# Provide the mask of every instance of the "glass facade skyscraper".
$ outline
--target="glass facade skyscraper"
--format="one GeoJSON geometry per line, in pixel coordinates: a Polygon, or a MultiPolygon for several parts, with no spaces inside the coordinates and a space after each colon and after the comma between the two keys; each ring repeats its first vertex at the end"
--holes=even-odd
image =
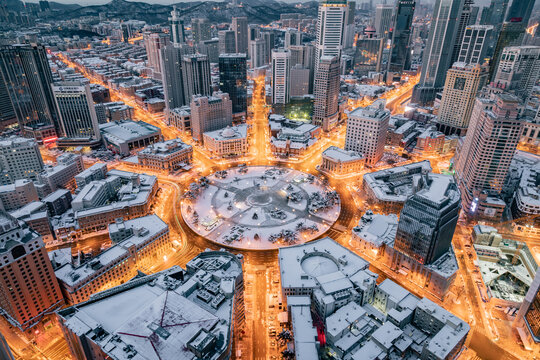
{"type": "Polygon", "coordinates": [[[430,174],[420,179],[424,188],[413,195],[406,201],[400,215],[394,248],[423,264],[431,264],[450,249],[452,239],[458,220],[460,208],[460,194],[456,184],[451,176],[435,174],[430,174]]]}
{"type": "Polygon", "coordinates": [[[14,108],[21,130],[30,129],[29,132],[34,132],[36,128],[54,128],[57,134],[61,133],[58,124],[58,114],[51,89],[52,75],[48,62],[45,46],[33,44],[17,44],[17,45],[0,46],[0,73],[14,108]]]}
{"type": "Polygon", "coordinates": [[[242,113],[247,111],[247,58],[246,54],[238,54],[221,54],[219,57],[219,69],[220,79],[219,86],[221,91],[228,93],[232,102],[233,114],[242,113]]]}
{"type": "Polygon", "coordinates": [[[393,72],[401,72],[410,66],[406,63],[410,62],[409,41],[410,40],[412,21],[414,16],[415,4],[415,0],[398,0],[395,11],[393,25],[391,29],[392,35],[392,43],[390,52],[390,56],[388,64],[388,71],[393,72]]]}

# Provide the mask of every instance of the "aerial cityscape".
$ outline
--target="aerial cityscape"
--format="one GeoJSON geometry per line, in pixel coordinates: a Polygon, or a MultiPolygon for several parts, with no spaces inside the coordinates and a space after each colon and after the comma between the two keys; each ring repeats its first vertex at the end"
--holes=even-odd
{"type": "Polygon", "coordinates": [[[0,360],[282,360],[481,360],[540,359],[540,3],[533,0],[147,0],[57,0],[0,0],[0,360]]]}

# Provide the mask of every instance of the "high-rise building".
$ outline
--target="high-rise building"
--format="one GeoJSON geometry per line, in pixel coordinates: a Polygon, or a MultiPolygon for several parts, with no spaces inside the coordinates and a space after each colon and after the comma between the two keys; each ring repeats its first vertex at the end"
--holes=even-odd
{"type": "Polygon", "coordinates": [[[356,1],[347,1],[347,12],[344,26],[343,41],[343,48],[348,49],[352,47],[354,43],[354,41],[356,34],[355,14],[356,8],[356,1]]]}
{"type": "Polygon", "coordinates": [[[477,94],[486,83],[488,75],[488,68],[479,64],[469,64],[457,62],[448,71],[440,105],[438,114],[439,130],[447,135],[452,134],[457,134],[462,136],[466,133],[477,94]]]}
{"type": "Polygon", "coordinates": [[[317,25],[316,40],[315,74],[317,71],[319,60],[322,56],[337,56],[340,60],[343,47],[343,42],[345,22],[347,18],[348,5],[346,0],[322,0],[319,4],[317,25]]]}
{"type": "Polygon", "coordinates": [[[456,35],[453,45],[453,49],[450,62],[450,66],[457,61],[460,51],[466,27],[468,26],[472,11],[472,5],[474,4],[474,0],[463,0],[463,4],[458,20],[456,35]]]}
{"type": "Polygon", "coordinates": [[[182,70],[183,56],[191,54],[193,48],[185,45],[186,44],[170,44],[163,48],[161,56],[163,75],[163,86],[165,98],[165,105],[167,110],[177,108],[189,104],[190,99],[186,97],[186,94],[184,90],[184,84],[182,70]]]}
{"type": "Polygon", "coordinates": [[[335,127],[339,119],[339,106],[338,102],[339,98],[340,78],[340,62],[337,56],[322,56],[319,62],[319,69],[315,75],[313,121],[314,124],[322,127],[324,131],[328,131],[335,127]]]}
{"type": "Polygon", "coordinates": [[[275,47],[275,36],[274,32],[268,31],[264,31],[266,32],[262,32],[262,38],[264,39],[265,43],[265,55],[266,57],[265,64],[270,64],[272,59],[272,51],[275,47]]]}
{"type": "Polygon", "coordinates": [[[460,194],[457,186],[452,177],[447,175],[431,174],[430,176],[425,175],[422,180],[426,183],[424,188],[407,199],[400,214],[394,246],[395,249],[407,255],[422,264],[430,264],[434,262],[451,248],[451,242],[458,221],[460,209],[460,194]]]}
{"type": "Polygon", "coordinates": [[[410,55],[409,44],[412,26],[412,21],[414,16],[415,4],[415,0],[398,0],[396,4],[391,31],[391,47],[388,65],[388,71],[390,72],[401,73],[402,71],[410,66],[410,55]]]}
{"type": "Polygon", "coordinates": [[[392,26],[392,21],[394,8],[392,5],[382,4],[378,4],[376,8],[375,17],[375,26],[376,32],[378,37],[383,38],[388,38],[390,34],[390,30],[392,26]]]}
{"type": "Polygon", "coordinates": [[[79,82],[59,82],[52,85],[53,92],[58,110],[62,132],[62,137],[57,140],[58,146],[89,146],[93,147],[101,144],[101,135],[97,116],[89,84],[83,84],[79,82]]]}
{"type": "Polygon", "coordinates": [[[180,18],[180,11],[176,10],[176,6],[173,6],[173,10],[171,12],[171,17],[169,17],[170,31],[170,39],[173,44],[180,44],[185,43],[185,37],[184,22],[180,18]]]}
{"type": "Polygon", "coordinates": [[[267,63],[266,60],[267,59],[266,52],[266,41],[262,38],[258,38],[249,42],[249,54],[251,61],[251,68],[257,68],[263,66],[267,63]]]}
{"type": "Polygon", "coordinates": [[[183,56],[182,63],[182,69],[183,87],[186,103],[191,101],[193,95],[198,95],[207,96],[211,94],[211,77],[209,61],[207,55],[195,54],[183,56]]]}
{"type": "Polygon", "coordinates": [[[196,141],[203,142],[203,133],[210,131],[218,130],[226,127],[232,125],[232,103],[228,94],[221,92],[214,92],[212,96],[194,96],[190,104],[191,112],[192,136],[196,141]]]}
{"type": "Polygon", "coordinates": [[[0,46],[0,76],[7,89],[12,104],[23,135],[34,136],[39,143],[55,138],[60,131],[57,112],[51,87],[52,81],[52,75],[48,61],[45,47],[41,45],[31,44],[0,46]]]}
{"type": "Polygon", "coordinates": [[[255,24],[251,24],[249,25],[248,26],[248,42],[251,41],[252,41],[260,37],[260,29],[259,25],[255,24]]]}
{"type": "Polygon", "coordinates": [[[285,48],[289,48],[292,46],[298,46],[302,45],[302,34],[299,30],[290,28],[285,31],[285,48]]]}
{"type": "Polygon", "coordinates": [[[290,99],[290,59],[291,55],[290,50],[282,48],[272,50],[272,104],[287,104],[290,99]]]}
{"type": "Polygon", "coordinates": [[[197,44],[202,41],[206,40],[210,40],[212,38],[211,31],[211,25],[208,19],[204,18],[195,18],[191,20],[192,26],[192,32],[193,44],[197,44]]]}
{"type": "Polygon", "coordinates": [[[349,113],[346,131],[345,150],[349,151],[352,150],[364,155],[366,159],[366,165],[373,166],[382,158],[384,151],[384,146],[387,134],[390,115],[390,111],[385,109],[385,100],[378,100],[366,107],[360,107],[349,113]]]}
{"type": "Polygon", "coordinates": [[[5,316],[18,327],[25,330],[41,320],[44,315],[51,312],[63,304],[63,297],[41,236],[29,229],[26,224],[22,224],[12,216],[4,212],[0,212],[0,240],[3,245],[0,263],[0,301],[5,316]]]}
{"type": "Polygon", "coordinates": [[[220,90],[228,94],[232,103],[232,110],[234,114],[241,114],[247,112],[247,56],[244,52],[240,54],[221,54],[219,58],[219,84],[220,90]]]}
{"type": "Polygon", "coordinates": [[[231,30],[235,31],[235,53],[243,53],[247,54],[248,48],[248,22],[247,17],[232,17],[231,30]]]}
{"type": "Polygon", "coordinates": [[[540,46],[518,46],[516,47],[506,47],[502,53],[496,73],[491,85],[498,88],[513,92],[523,100],[526,100],[531,95],[533,88],[540,76],[540,46]]]}
{"type": "Polygon", "coordinates": [[[505,48],[509,46],[518,46],[522,45],[528,23],[536,0],[514,0],[509,9],[504,23],[498,37],[490,65],[490,76],[492,79],[497,69],[502,54],[505,48]]]}
{"type": "Polygon", "coordinates": [[[202,54],[207,55],[210,63],[217,63],[219,58],[219,39],[217,38],[213,38],[213,39],[201,41],[198,45],[197,47],[198,51],[202,54]]]}
{"type": "Polygon", "coordinates": [[[381,37],[374,36],[374,27],[368,26],[364,31],[364,35],[360,35],[357,39],[356,48],[353,65],[355,74],[362,76],[366,75],[370,72],[380,72],[381,69],[383,50],[385,39],[381,37]]]}
{"type": "Polygon", "coordinates": [[[421,75],[419,82],[414,89],[411,102],[422,104],[422,105],[431,103],[435,99],[437,92],[441,91],[444,85],[447,70],[450,68],[452,55],[454,44],[457,34],[460,14],[463,7],[463,0],[436,0],[427,44],[423,55],[421,75]]]}
{"type": "Polygon", "coordinates": [[[169,38],[167,34],[161,33],[149,33],[147,32],[143,34],[143,38],[147,55],[147,66],[152,68],[152,77],[157,80],[162,80],[161,57],[161,49],[169,44],[169,38]]]}
{"type": "Polygon", "coordinates": [[[0,129],[3,129],[5,126],[13,124],[17,122],[17,119],[14,108],[11,102],[7,88],[7,87],[3,80],[0,74],[0,129]]]}
{"type": "Polygon", "coordinates": [[[290,74],[290,96],[293,97],[303,98],[305,95],[309,94],[310,82],[310,69],[305,68],[300,64],[296,64],[291,67],[290,74]]]}
{"type": "Polygon", "coordinates": [[[8,138],[0,138],[0,184],[4,185],[13,183],[19,179],[24,179],[37,180],[39,174],[43,169],[44,165],[39,148],[35,140],[19,137],[12,137],[8,138]]]}
{"type": "Polygon", "coordinates": [[[505,206],[503,201],[497,198],[501,191],[511,162],[518,143],[523,131],[523,122],[518,118],[519,99],[513,95],[506,93],[492,94],[490,98],[477,98],[472,114],[468,130],[463,144],[457,154],[455,165],[455,176],[461,192],[463,209],[467,214],[481,217],[500,218],[505,206]]]}
{"type": "Polygon", "coordinates": [[[493,26],[489,25],[470,25],[466,27],[461,45],[460,51],[456,62],[471,64],[483,64],[485,61],[489,40],[492,36],[493,26]]]}
{"type": "Polygon", "coordinates": [[[223,54],[236,53],[236,48],[235,31],[231,30],[223,30],[218,32],[219,46],[219,55],[223,54]]]}

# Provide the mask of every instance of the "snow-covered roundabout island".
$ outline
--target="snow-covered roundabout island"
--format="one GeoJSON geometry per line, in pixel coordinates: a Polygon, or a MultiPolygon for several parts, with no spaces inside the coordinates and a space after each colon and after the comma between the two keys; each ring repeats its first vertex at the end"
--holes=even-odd
{"type": "Polygon", "coordinates": [[[266,250],[302,243],[314,239],[328,230],[338,218],[340,211],[340,200],[337,192],[326,186],[315,176],[291,169],[267,166],[244,166],[217,172],[208,177],[203,177],[191,184],[182,201],[181,212],[184,220],[193,231],[213,242],[240,249],[266,250]]]}

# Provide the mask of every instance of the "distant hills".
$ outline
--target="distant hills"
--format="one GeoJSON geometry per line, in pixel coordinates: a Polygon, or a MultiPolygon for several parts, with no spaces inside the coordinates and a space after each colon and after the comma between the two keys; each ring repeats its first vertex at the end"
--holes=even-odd
{"type": "MultiPolygon", "coordinates": [[[[242,0],[243,6],[228,8],[226,2],[202,1],[179,2],[175,5],[184,19],[188,21],[192,18],[199,17],[207,17],[212,23],[229,22],[233,16],[247,16],[250,23],[268,23],[279,18],[282,13],[298,12],[313,16],[317,15],[318,1],[302,3],[302,8],[298,9],[293,4],[280,2],[273,0],[242,0]]],[[[53,19],[70,19],[88,16],[97,16],[101,13],[106,13],[108,18],[126,20],[130,19],[143,20],[151,24],[166,23],[173,5],[163,5],[140,2],[131,2],[123,0],[113,0],[105,5],[82,6],[74,4],[63,4],[50,2],[51,9],[55,10],[49,17],[53,19]]],[[[21,0],[6,0],[9,10],[19,11],[25,9],[21,0]]]]}

